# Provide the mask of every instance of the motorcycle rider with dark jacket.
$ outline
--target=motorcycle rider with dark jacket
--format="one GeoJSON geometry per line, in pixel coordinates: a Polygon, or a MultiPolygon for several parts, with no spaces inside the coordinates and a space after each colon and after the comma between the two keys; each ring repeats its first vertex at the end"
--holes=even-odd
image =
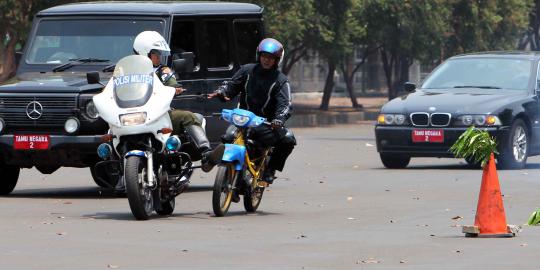
{"type": "Polygon", "coordinates": [[[259,43],[256,52],[257,63],[243,65],[234,75],[231,80],[209,96],[209,98],[219,97],[223,101],[228,101],[239,94],[239,108],[251,111],[257,115],[267,118],[272,127],[264,125],[254,128],[250,132],[250,138],[255,140],[267,146],[273,146],[274,148],[262,180],[268,184],[272,184],[275,177],[275,170],[282,171],[287,158],[291,153],[296,144],[296,140],[292,132],[283,126],[291,114],[292,104],[290,85],[287,76],[278,69],[284,54],[284,49],[281,43],[271,38],[266,38],[259,43]]]}

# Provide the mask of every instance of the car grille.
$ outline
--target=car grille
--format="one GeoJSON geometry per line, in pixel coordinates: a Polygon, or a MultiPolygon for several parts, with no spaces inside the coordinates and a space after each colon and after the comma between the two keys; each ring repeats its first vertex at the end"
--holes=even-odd
{"type": "Polygon", "coordinates": [[[415,126],[428,126],[429,124],[429,114],[427,113],[412,113],[410,117],[411,117],[411,123],[415,126]]]}
{"type": "Polygon", "coordinates": [[[444,127],[449,125],[451,120],[451,114],[447,113],[435,113],[431,114],[424,112],[417,112],[415,113],[411,113],[410,115],[411,123],[415,126],[421,126],[425,127],[427,126],[440,127],[444,127]]]}
{"type": "Polygon", "coordinates": [[[450,114],[446,113],[433,113],[432,115],[431,113],[430,121],[432,126],[439,127],[448,126],[450,122],[450,114]]]}
{"type": "Polygon", "coordinates": [[[15,127],[35,128],[38,127],[62,127],[68,117],[73,115],[73,110],[76,109],[76,95],[65,96],[33,96],[4,96],[0,97],[0,115],[8,128],[15,127]],[[27,105],[35,101],[42,105],[42,115],[37,119],[31,119],[27,114],[27,105]]]}

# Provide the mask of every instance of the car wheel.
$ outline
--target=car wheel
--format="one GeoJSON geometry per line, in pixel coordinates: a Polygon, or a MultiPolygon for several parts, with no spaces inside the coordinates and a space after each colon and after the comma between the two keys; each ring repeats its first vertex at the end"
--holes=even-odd
{"type": "Polygon", "coordinates": [[[404,168],[409,164],[411,157],[406,155],[394,154],[384,154],[380,153],[380,158],[383,164],[386,168],[393,169],[397,169],[404,168]]]}
{"type": "Polygon", "coordinates": [[[507,136],[503,137],[502,143],[499,148],[500,153],[497,158],[498,166],[501,169],[521,169],[525,167],[527,159],[529,152],[529,132],[528,128],[523,120],[518,119],[513,122],[510,131],[507,136]]]}
{"type": "Polygon", "coordinates": [[[2,176],[2,178],[0,186],[0,195],[7,195],[11,193],[14,189],[18,181],[19,176],[20,168],[16,166],[5,165],[1,165],[0,168],[0,173],[2,176]]]}
{"type": "Polygon", "coordinates": [[[102,169],[103,170],[96,170],[95,166],[91,166],[89,167],[91,174],[91,175],[94,181],[99,187],[106,188],[114,188],[116,185],[120,177],[118,173],[114,173],[114,174],[102,169]]]}

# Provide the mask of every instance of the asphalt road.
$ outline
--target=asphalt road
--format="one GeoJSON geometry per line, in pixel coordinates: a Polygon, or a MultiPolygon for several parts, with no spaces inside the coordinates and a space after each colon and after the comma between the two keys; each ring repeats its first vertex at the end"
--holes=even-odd
{"type": "MultiPolygon", "coordinates": [[[[132,218],[126,198],[117,198],[108,192],[95,187],[87,169],[64,168],[51,175],[43,175],[35,170],[23,170],[17,187],[12,195],[0,198],[0,269],[301,269],[515,269],[534,266],[540,250],[540,228],[526,226],[517,237],[508,239],[478,239],[464,238],[459,225],[473,224],[482,171],[468,168],[463,161],[452,159],[414,159],[407,170],[387,170],[382,167],[374,146],[373,128],[370,124],[294,130],[299,144],[288,163],[286,170],[265,194],[258,213],[246,215],[241,204],[233,204],[228,217],[216,218],[211,213],[211,190],[214,174],[195,173],[189,191],[177,197],[176,209],[173,216],[137,222],[132,218]]],[[[540,205],[540,158],[531,158],[527,170],[498,171],[509,224],[523,224],[533,210],[540,205]]]]}

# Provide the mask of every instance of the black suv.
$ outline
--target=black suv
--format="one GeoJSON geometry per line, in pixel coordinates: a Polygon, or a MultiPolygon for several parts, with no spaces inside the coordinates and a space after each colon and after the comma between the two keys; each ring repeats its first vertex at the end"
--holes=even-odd
{"type": "Polygon", "coordinates": [[[109,187],[113,184],[104,174],[95,171],[94,164],[99,161],[96,150],[108,128],[105,122],[99,118],[92,101],[93,95],[102,91],[102,86],[98,84],[87,84],[87,72],[99,71],[102,83],[106,83],[112,75],[113,67],[118,60],[133,53],[132,44],[136,35],[142,31],[153,30],[162,34],[169,41],[172,56],[165,60],[170,64],[172,59],[193,56],[194,67],[191,72],[184,72],[177,75],[179,82],[188,90],[187,95],[176,96],[171,107],[200,113],[207,118],[206,130],[211,141],[217,142],[226,127],[224,122],[212,117],[212,113],[221,111],[224,104],[215,99],[209,100],[195,96],[212,92],[225,80],[229,79],[242,64],[254,61],[256,46],[264,36],[261,7],[252,4],[213,2],[95,2],[63,5],[43,10],[36,15],[28,41],[20,58],[16,81],[0,87],[0,141],[1,155],[0,172],[3,176],[0,185],[0,194],[10,194],[17,182],[20,168],[30,168],[34,166],[42,173],[51,174],[61,166],[76,167],[90,167],[95,182],[100,186],[109,187]]]}

